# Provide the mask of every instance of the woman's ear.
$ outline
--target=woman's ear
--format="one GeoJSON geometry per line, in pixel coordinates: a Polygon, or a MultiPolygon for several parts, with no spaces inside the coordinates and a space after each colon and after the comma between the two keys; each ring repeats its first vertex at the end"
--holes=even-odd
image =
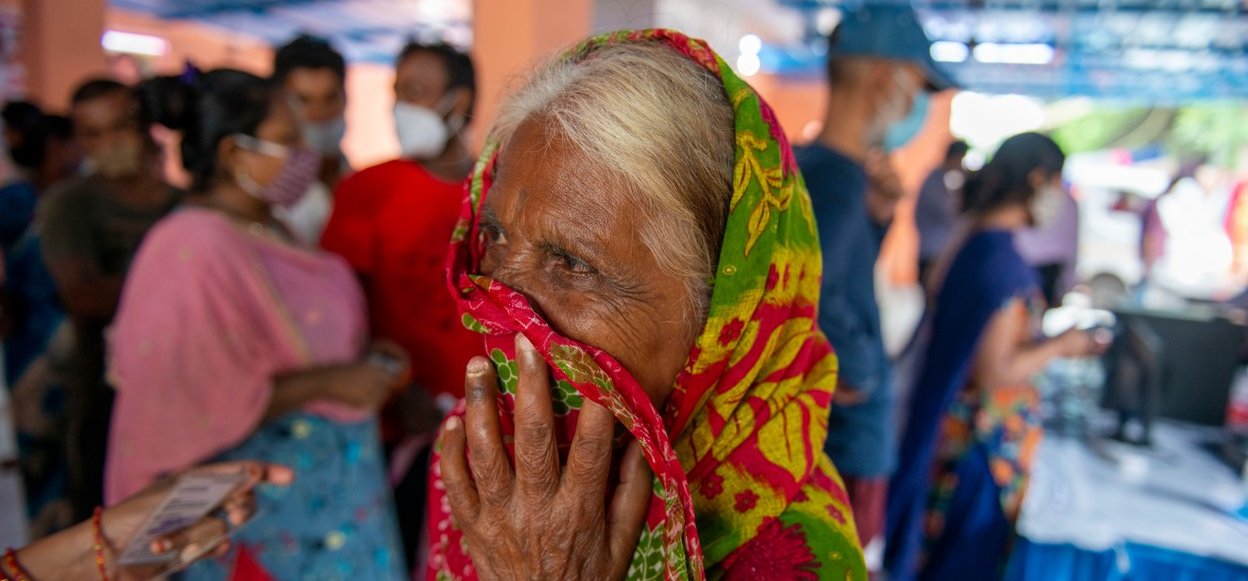
{"type": "Polygon", "coordinates": [[[1027,178],[1028,184],[1032,192],[1036,192],[1049,181],[1050,177],[1045,171],[1039,168],[1037,168],[1030,171],[1027,178]]]}
{"type": "Polygon", "coordinates": [[[242,150],[233,136],[225,136],[218,144],[216,153],[217,165],[217,170],[225,175],[233,176],[239,164],[238,157],[242,150]]]}
{"type": "Polygon", "coordinates": [[[468,88],[460,87],[452,90],[453,97],[450,112],[454,115],[458,116],[466,121],[469,117],[469,112],[471,108],[473,95],[468,88]]]}

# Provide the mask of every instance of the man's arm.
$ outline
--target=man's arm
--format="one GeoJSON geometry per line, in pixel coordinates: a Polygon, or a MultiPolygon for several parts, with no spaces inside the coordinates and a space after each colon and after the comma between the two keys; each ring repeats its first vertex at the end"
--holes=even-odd
{"type": "Polygon", "coordinates": [[[879,364],[873,339],[860,315],[852,308],[846,296],[846,289],[853,284],[866,284],[862,281],[850,280],[849,265],[851,256],[868,249],[855,247],[861,242],[853,236],[855,222],[866,219],[863,204],[854,202],[854,196],[837,193],[820,192],[817,214],[824,267],[818,321],[819,325],[836,351],[839,363],[837,403],[845,406],[860,403],[877,388],[875,371],[879,364]]]}
{"type": "Polygon", "coordinates": [[[868,212],[874,223],[886,232],[895,215],[897,205],[904,196],[904,192],[898,175],[888,155],[881,150],[872,150],[866,160],[865,167],[869,182],[866,201],[868,212]]]}

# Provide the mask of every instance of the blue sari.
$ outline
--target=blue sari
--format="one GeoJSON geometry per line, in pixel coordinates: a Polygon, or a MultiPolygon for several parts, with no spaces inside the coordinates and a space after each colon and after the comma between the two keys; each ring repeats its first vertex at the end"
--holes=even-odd
{"type": "MultiPolygon", "coordinates": [[[[984,394],[967,386],[980,337],[992,317],[1016,298],[1030,299],[1038,295],[1036,274],[1015,251],[1011,232],[991,229],[973,235],[956,255],[927,320],[930,341],[918,347],[922,356],[899,452],[899,465],[890,482],[887,515],[886,567],[893,579],[971,579],[999,574],[1013,533],[1012,517],[1002,504],[1006,492],[993,475],[1005,447],[1016,446],[1009,434],[997,429],[980,430],[976,419],[988,406],[980,401],[984,394]],[[962,426],[965,439],[941,437],[950,425],[962,426]]],[[[1011,418],[1009,425],[1034,425],[1034,413],[1010,411],[1028,416],[1011,418]]],[[[1008,422],[987,422],[999,428],[1008,422]]],[[[1034,394],[1029,387],[1018,391],[1034,394]]]]}

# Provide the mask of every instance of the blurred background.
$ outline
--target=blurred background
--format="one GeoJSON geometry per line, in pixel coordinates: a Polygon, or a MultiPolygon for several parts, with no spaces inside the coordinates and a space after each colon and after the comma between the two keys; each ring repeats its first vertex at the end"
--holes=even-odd
{"type": "MultiPolygon", "coordinates": [[[[1113,326],[1133,316],[1161,318],[1153,327],[1171,345],[1213,336],[1207,349],[1111,356],[1103,364],[1063,363],[1048,373],[1049,417],[1079,440],[1091,432],[1092,408],[1138,409],[1106,395],[1121,377],[1115,357],[1181,360],[1153,378],[1163,401],[1156,415],[1242,434],[1248,432],[1248,376],[1240,365],[1244,318],[1239,298],[1248,280],[1248,36],[1248,2],[1241,0],[919,0],[912,4],[931,42],[931,56],[955,77],[961,88],[934,95],[919,135],[890,154],[906,192],[876,265],[885,340],[892,354],[901,354],[924,311],[918,271],[920,244],[913,211],[921,183],[941,164],[951,141],[963,140],[970,146],[962,166],[975,171],[1006,137],[1030,130],[1049,134],[1070,157],[1063,176],[1073,202],[1071,248],[1036,261],[1054,268],[1054,305],[1073,290],[1077,298],[1049,315],[1055,329],[1076,320],[1113,326]],[[1210,335],[1209,325],[1234,327],[1226,335],[1210,335]],[[1183,408],[1183,400],[1210,403],[1198,410],[1183,408]]],[[[0,101],[32,100],[48,111],[65,111],[72,89],[84,78],[106,72],[125,83],[181,71],[188,61],[203,69],[232,67],[269,75],[275,47],[304,32],[328,39],[348,59],[346,133],[342,148],[352,167],[363,168],[398,156],[392,109],[395,53],[411,39],[442,40],[471,52],[477,64],[480,102],[470,141],[480,145],[504,88],[531,65],[589,34],[622,28],[671,27],[705,39],[772,104],[793,143],[809,142],[820,132],[827,86],[823,76],[827,36],[860,2],[832,0],[0,0],[0,101]]],[[[1022,568],[1020,578],[1064,578],[1072,570],[1095,572],[1084,578],[1118,578],[1129,544],[1207,558],[1217,566],[1194,578],[1248,578],[1248,527],[1243,500],[1248,484],[1242,450],[1222,452],[1222,440],[1180,431],[1170,452],[1051,447],[1046,457],[1018,528],[1032,543],[1028,564],[1065,559],[1070,569],[1022,568]],[[1097,484],[1119,478],[1128,492],[1106,495],[1097,484]],[[1211,446],[1219,449],[1201,457],[1187,451],[1211,446]]],[[[186,184],[169,136],[167,167],[174,183],[186,184]]],[[[0,507],[0,534],[18,528],[16,513],[0,507]]],[[[1173,569],[1156,568],[1133,578],[1175,578],[1173,569]]],[[[1139,573],[1152,553],[1133,553],[1139,573]]],[[[13,447],[0,432],[0,460],[13,447]]]]}
{"type": "MultiPolygon", "coordinates": [[[[1172,205],[1217,206],[1216,213],[1234,215],[1228,184],[1245,164],[1248,81],[1248,8],[1235,0],[1139,1],[1048,0],[990,1],[921,1],[914,5],[932,42],[932,56],[954,74],[964,89],[935,98],[922,134],[894,155],[904,182],[912,192],[942,157],[950,136],[969,142],[971,170],[1007,136],[1032,129],[1050,133],[1072,157],[1067,176],[1085,226],[1080,243],[1079,280],[1132,287],[1145,271],[1136,254],[1140,223],[1131,210],[1164,192],[1183,162],[1199,160],[1202,182],[1215,198],[1172,205]]],[[[391,125],[393,55],[410,38],[437,38],[472,51],[480,66],[482,105],[478,133],[488,126],[498,95],[511,77],[556,49],[592,32],[628,27],[670,26],[707,40],[772,103],[794,142],[807,141],[818,132],[823,98],[822,66],[827,33],[839,23],[845,3],[834,0],[529,0],[501,2],[455,0],[8,0],[0,3],[0,99],[30,97],[54,110],[65,106],[72,88],[84,77],[107,68],[125,82],[179,70],[189,59],[202,69],[228,66],[264,73],[272,64],[272,48],[303,32],[328,38],[349,60],[347,130],[343,150],[355,168],[392,158],[398,150],[391,125]]],[[[1248,264],[1248,225],[1229,222],[1218,232],[1186,232],[1169,242],[1178,248],[1202,249],[1161,265],[1160,277],[1185,293],[1209,298],[1236,295],[1248,264]]],[[[900,284],[915,280],[916,235],[904,207],[883,251],[882,264],[890,282],[900,284]]]]}

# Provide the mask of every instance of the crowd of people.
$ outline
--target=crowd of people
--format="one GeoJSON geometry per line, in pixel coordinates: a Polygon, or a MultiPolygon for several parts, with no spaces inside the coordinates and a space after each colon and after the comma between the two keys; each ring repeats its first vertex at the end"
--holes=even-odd
{"type": "Polygon", "coordinates": [[[204,542],[204,530],[249,522],[181,575],[189,579],[610,578],[865,578],[886,568],[892,579],[974,578],[1003,567],[1040,430],[1033,377],[1053,358],[1095,355],[1106,346],[1081,330],[1044,340],[1034,330],[1045,301],[1038,275],[1014,246],[1016,232],[1052,221],[1062,195],[1063,151],[1039,133],[1014,136],[977,172],[964,172],[957,143],[919,200],[943,220],[921,257],[930,306],[911,349],[919,362],[905,399],[883,341],[873,273],[881,242],[905,193],[887,154],[920,128],[928,94],[956,86],[931,59],[928,39],[909,10],[869,5],[845,20],[829,38],[827,110],[816,141],[792,149],[771,108],[704,43],[667,30],[619,32],[592,38],[538,68],[506,100],[479,156],[465,137],[478,99],[473,60],[449,45],[410,43],[396,56],[394,120],[402,154],[397,159],[354,172],[341,151],[346,101],[345,60],[325,41],[305,35],[276,50],[272,78],[232,69],[186,70],[128,86],[103,78],[82,83],[65,118],[14,102],[3,109],[7,148],[22,177],[0,191],[5,303],[0,315],[7,381],[13,390],[31,521],[42,540],[0,562],[0,578],[72,578],[96,563],[101,576],[132,574],[114,558],[137,522],[174,475],[190,470],[245,470],[252,476],[230,500],[237,509],[207,518],[159,547],[163,553],[204,542]],[[176,133],[189,187],[170,186],[155,128],[176,133]]]}

